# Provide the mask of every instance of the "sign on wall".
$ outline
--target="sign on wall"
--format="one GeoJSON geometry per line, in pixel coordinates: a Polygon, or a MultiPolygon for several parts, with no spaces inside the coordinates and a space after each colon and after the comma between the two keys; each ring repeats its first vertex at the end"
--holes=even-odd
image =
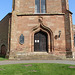
{"type": "Polygon", "coordinates": [[[35,43],[39,43],[39,40],[35,40],[35,43]]]}
{"type": "Polygon", "coordinates": [[[21,45],[24,44],[24,38],[23,34],[21,34],[19,40],[19,42],[21,45]]]}

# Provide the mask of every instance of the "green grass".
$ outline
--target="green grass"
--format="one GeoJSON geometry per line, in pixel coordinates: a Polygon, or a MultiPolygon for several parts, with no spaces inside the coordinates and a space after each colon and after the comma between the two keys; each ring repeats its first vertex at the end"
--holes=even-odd
{"type": "Polygon", "coordinates": [[[0,68],[0,75],[75,75],[75,68],[71,68],[69,67],[73,65],[71,65],[57,64],[51,64],[45,63],[47,64],[39,63],[41,64],[37,63],[35,64],[23,64],[9,65],[1,65],[0,68]]]}
{"type": "Polygon", "coordinates": [[[7,60],[9,60],[4,57],[0,57],[0,61],[7,60]]]}

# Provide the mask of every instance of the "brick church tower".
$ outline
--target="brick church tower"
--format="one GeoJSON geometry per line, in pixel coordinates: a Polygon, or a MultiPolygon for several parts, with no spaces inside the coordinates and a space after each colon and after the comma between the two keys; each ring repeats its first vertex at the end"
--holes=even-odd
{"type": "Polygon", "coordinates": [[[9,35],[8,40],[9,38],[8,48],[10,49],[7,49],[9,53],[7,54],[6,53],[6,57],[8,55],[9,57],[9,59],[13,59],[21,57],[25,58],[26,55],[42,54],[43,55],[45,53],[49,55],[50,54],[52,54],[56,56],[63,57],[72,57],[73,55],[74,50],[73,52],[74,45],[73,42],[73,36],[72,19],[72,14],[69,10],[69,7],[68,0],[13,0],[13,6],[11,16],[11,24],[7,27],[9,27],[9,35]]]}

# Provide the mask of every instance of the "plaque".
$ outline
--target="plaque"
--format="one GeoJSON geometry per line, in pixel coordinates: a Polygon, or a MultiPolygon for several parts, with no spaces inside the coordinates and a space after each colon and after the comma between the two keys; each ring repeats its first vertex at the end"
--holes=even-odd
{"type": "Polygon", "coordinates": [[[19,39],[19,42],[21,45],[24,44],[24,37],[22,33],[19,39]]]}

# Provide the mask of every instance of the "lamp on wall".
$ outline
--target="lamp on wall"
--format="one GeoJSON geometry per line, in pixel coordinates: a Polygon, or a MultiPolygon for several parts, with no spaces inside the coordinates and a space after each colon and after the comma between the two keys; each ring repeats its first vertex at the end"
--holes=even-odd
{"type": "Polygon", "coordinates": [[[61,31],[61,30],[59,30],[59,37],[60,39],[61,31]]]}

